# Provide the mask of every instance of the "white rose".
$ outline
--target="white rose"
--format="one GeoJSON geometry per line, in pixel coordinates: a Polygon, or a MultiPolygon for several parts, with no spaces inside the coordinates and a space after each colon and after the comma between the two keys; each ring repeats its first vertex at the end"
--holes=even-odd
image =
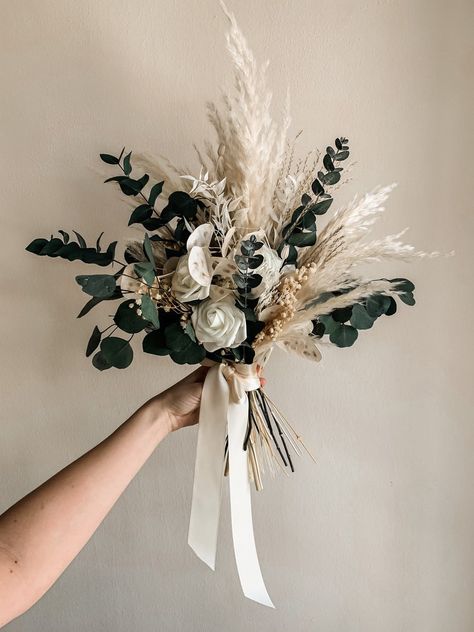
{"type": "Polygon", "coordinates": [[[195,274],[194,256],[197,248],[193,248],[192,251],[180,258],[172,278],[171,288],[177,299],[182,302],[188,302],[196,300],[202,300],[208,297],[212,278],[212,264],[210,255],[199,247],[199,254],[201,269],[201,274],[195,274]]]}
{"type": "Polygon", "coordinates": [[[264,245],[255,253],[263,256],[263,262],[259,267],[253,270],[253,272],[262,276],[262,282],[257,289],[263,291],[263,289],[268,290],[270,289],[278,283],[280,278],[280,272],[283,262],[277,252],[266,245],[264,245]]]}
{"type": "Polygon", "coordinates": [[[245,340],[247,336],[245,316],[243,312],[235,306],[233,298],[224,298],[218,301],[209,298],[198,305],[194,310],[191,319],[197,339],[201,342],[207,351],[213,352],[221,348],[233,348],[238,346],[245,340]]]}

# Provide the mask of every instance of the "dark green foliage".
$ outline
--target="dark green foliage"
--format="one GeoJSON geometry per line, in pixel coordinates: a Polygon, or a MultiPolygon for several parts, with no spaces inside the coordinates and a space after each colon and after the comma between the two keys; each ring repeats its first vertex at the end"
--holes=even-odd
{"type": "Polygon", "coordinates": [[[163,209],[163,213],[167,212],[181,218],[185,218],[191,220],[195,218],[197,212],[198,206],[197,200],[184,191],[177,191],[172,193],[171,193],[168,199],[168,205],[163,209]]]}
{"type": "Polygon", "coordinates": [[[119,162],[119,158],[117,158],[109,154],[108,154],[102,153],[104,154],[100,154],[100,159],[101,157],[102,161],[108,164],[114,165],[118,165],[120,161],[119,162]]]}
{"type": "Polygon", "coordinates": [[[375,295],[368,297],[365,302],[365,306],[368,314],[373,318],[377,318],[386,312],[390,304],[389,297],[381,294],[375,294],[375,295]]]}
{"type": "Polygon", "coordinates": [[[134,300],[126,300],[121,303],[118,308],[114,317],[115,324],[124,332],[132,334],[140,332],[148,326],[148,322],[137,313],[139,308],[134,300]]]}
{"type": "Polygon", "coordinates": [[[135,180],[125,175],[118,176],[114,176],[105,180],[104,183],[113,182],[117,182],[119,185],[122,192],[123,193],[128,196],[135,196],[141,193],[142,190],[149,181],[149,174],[145,174],[140,178],[135,180]]]}
{"type": "Polygon", "coordinates": [[[161,193],[164,182],[160,182],[153,185],[150,190],[148,197],[142,192],[149,181],[149,174],[143,174],[140,178],[136,179],[130,177],[133,169],[131,160],[132,152],[130,152],[122,159],[124,152],[124,148],[118,158],[107,154],[101,154],[102,160],[107,163],[119,166],[122,172],[122,174],[108,178],[104,182],[113,182],[117,183],[124,194],[128,196],[139,196],[144,202],[135,208],[132,213],[129,220],[129,225],[136,224],[141,224],[148,230],[155,230],[164,226],[169,220],[165,220],[159,217],[152,217],[153,213],[157,214],[154,208],[157,199],[161,193]]]}
{"type": "Polygon", "coordinates": [[[93,297],[101,299],[109,298],[115,293],[116,285],[116,278],[112,275],[80,275],[75,277],[76,281],[82,288],[83,292],[93,297]]]}
{"type": "Polygon", "coordinates": [[[339,308],[335,310],[331,313],[332,318],[337,322],[341,323],[345,323],[346,322],[351,318],[352,314],[352,306],[351,306],[343,308],[339,308]]]}
{"type": "Polygon", "coordinates": [[[143,351],[152,354],[160,356],[170,355],[171,359],[178,364],[199,364],[206,356],[206,351],[201,345],[197,343],[192,325],[188,322],[184,330],[179,320],[169,322],[165,327],[151,332],[146,335],[143,341],[143,351]]]}
{"type": "Polygon", "coordinates": [[[113,367],[120,369],[127,368],[131,363],[133,359],[133,351],[129,342],[121,338],[111,336],[102,340],[100,344],[100,351],[96,353],[93,359],[93,365],[100,370],[104,370],[113,367]]]}
{"type": "Polygon", "coordinates": [[[365,306],[361,304],[355,304],[352,308],[352,312],[350,320],[352,326],[359,330],[363,330],[370,329],[375,321],[375,317],[370,316],[365,306]]]}
{"type": "Polygon", "coordinates": [[[251,320],[246,322],[247,330],[246,344],[247,342],[250,346],[258,334],[264,329],[265,323],[261,321],[255,320],[251,320]]]}
{"type": "Polygon", "coordinates": [[[152,215],[153,211],[153,207],[148,204],[142,204],[135,208],[130,217],[128,224],[129,226],[133,224],[138,223],[143,224],[144,221],[149,219],[152,215]]]}
{"type": "Polygon", "coordinates": [[[80,318],[87,314],[90,310],[100,303],[105,300],[116,300],[123,297],[120,287],[116,287],[113,295],[105,299],[94,297],[89,300],[84,306],[76,318],[80,318]]]}
{"type": "Polygon", "coordinates": [[[410,306],[415,305],[415,299],[413,294],[415,286],[412,282],[407,279],[403,278],[395,278],[390,281],[396,284],[398,289],[403,291],[399,296],[402,301],[406,304],[410,306]]]}
{"type": "Polygon", "coordinates": [[[142,347],[144,352],[161,356],[169,355],[170,351],[166,344],[164,331],[161,329],[159,330],[155,330],[149,333],[145,336],[143,340],[142,347]]]}
{"type": "Polygon", "coordinates": [[[152,186],[148,199],[149,204],[150,204],[153,208],[158,197],[161,193],[163,188],[164,182],[162,181],[152,186]]]}
{"type": "Polygon", "coordinates": [[[125,176],[129,176],[132,170],[131,161],[131,156],[132,152],[129,152],[125,157],[123,161],[123,169],[125,176]]]}
{"type": "Polygon", "coordinates": [[[97,369],[101,371],[106,370],[112,368],[112,365],[108,362],[100,351],[93,356],[92,361],[92,365],[97,369]]]}
{"type": "Polygon", "coordinates": [[[100,252],[100,248],[87,247],[86,243],[83,237],[74,231],[78,239],[78,242],[70,241],[67,233],[60,231],[63,239],[51,237],[50,240],[39,238],[32,241],[26,248],[27,251],[40,256],[59,257],[70,261],[79,260],[85,263],[106,266],[111,264],[114,260],[115,254],[115,250],[117,242],[112,242],[105,252],[100,252]]]}
{"type": "Polygon", "coordinates": [[[140,307],[142,312],[142,317],[150,323],[156,328],[159,328],[160,324],[157,308],[155,304],[148,295],[141,295],[141,303],[140,307]]]}
{"type": "Polygon", "coordinates": [[[260,284],[263,278],[258,273],[254,272],[263,262],[263,256],[257,252],[263,246],[262,242],[258,241],[255,235],[251,235],[248,239],[241,242],[240,247],[240,254],[235,254],[234,259],[239,271],[233,275],[233,279],[236,285],[239,296],[236,303],[239,308],[246,313],[246,318],[249,311],[253,311],[249,309],[253,300],[252,293],[260,284]]]}
{"type": "MultiPolygon", "coordinates": [[[[313,335],[320,337],[328,334],[331,342],[340,347],[349,347],[358,339],[358,331],[370,329],[377,318],[383,315],[391,316],[397,311],[397,301],[391,296],[387,296],[379,293],[368,297],[364,300],[348,307],[334,310],[329,314],[323,315],[313,321],[313,335]]],[[[399,290],[406,290],[397,296],[407,305],[415,305],[413,293],[415,285],[407,279],[392,279],[391,282],[397,284],[399,290]]],[[[327,293],[323,300],[317,301],[322,303],[338,293],[327,293]]]]}
{"type": "Polygon", "coordinates": [[[332,317],[332,315],[324,315],[320,317],[319,316],[318,323],[324,326],[324,334],[330,334],[338,327],[338,323],[332,317]]]}
{"type": "Polygon", "coordinates": [[[144,279],[147,284],[150,285],[152,284],[155,278],[155,274],[154,265],[149,262],[139,262],[134,264],[134,269],[137,275],[144,279]]]}
{"type": "Polygon", "coordinates": [[[330,334],[330,341],[338,346],[342,348],[352,346],[356,340],[358,336],[358,331],[353,326],[344,324],[339,324],[330,334]]]}
{"type": "Polygon", "coordinates": [[[333,200],[331,195],[327,193],[325,188],[335,184],[340,180],[342,168],[338,165],[349,156],[347,138],[338,138],[335,143],[337,151],[329,145],[323,158],[323,164],[326,171],[320,171],[317,178],[312,182],[311,189],[314,197],[305,193],[301,199],[301,205],[294,211],[290,221],[283,229],[282,234],[283,238],[277,249],[280,255],[284,248],[289,246],[289,250],[283,265],[296,265],[298,254],[297,248],[303,248],[316,244],[317,234],[316,219],[318,215],[323,215],[330,207],[333,200]]]}
{"type": "Polygon", "coordinates": [[[99,345],[101,340],[101,333],[98,327],[95,326],[92,333],[87,346],[86,353],[86,357],[89,357],[96,349],[99,345]]]}

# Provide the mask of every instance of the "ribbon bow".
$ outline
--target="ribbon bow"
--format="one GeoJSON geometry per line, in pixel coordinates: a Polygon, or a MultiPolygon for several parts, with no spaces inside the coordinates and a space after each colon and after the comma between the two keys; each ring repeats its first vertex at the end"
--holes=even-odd
{"type": "Polygon", "coordinates": [[[258,561],[253,531],[247,453],[243,448],[248,424],[248,399],[246,392],[260,388],[260,382],[255,365],[235,364],[218,364],[210,368],[204,382],[201,400],[198,437],[188,543],[202,561],[214,571],[224,467],[225,440],[228,436],[229,479],[232,531],[236,563],[243,592],[247,597],[264,605],[274,607],[265,586],[258,561]]]}

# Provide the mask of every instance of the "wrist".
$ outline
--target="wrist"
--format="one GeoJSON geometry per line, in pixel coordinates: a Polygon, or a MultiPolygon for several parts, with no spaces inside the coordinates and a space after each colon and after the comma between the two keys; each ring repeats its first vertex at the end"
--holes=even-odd
{"type": "Polygon", "coordinates": [[[169,434],[173,429],[168,409],[162,398],[159,396],[148,401],[137,411],[149,427],[162,438],[169,434]]]}

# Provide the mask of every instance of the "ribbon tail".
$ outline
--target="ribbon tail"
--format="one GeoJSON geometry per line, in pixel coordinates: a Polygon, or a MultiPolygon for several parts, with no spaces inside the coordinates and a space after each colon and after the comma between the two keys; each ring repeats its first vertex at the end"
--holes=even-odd
{"type": "Polygon", "coordinates": [[[263,605],[274,607],[266,589],[259,564],[255,543],[252,520],[251,497],[248,469],[247,453],[243,448],[248,421],[248,397],[246,393],[238,403],[230,402],[228,410],[229,478],[232,529],[235,557],[242,589],[245,596],[263,605]]]}
{"type": "Polygon", "coordinates": [[[199,558],[214,571],[216,554],[223,476],[225,438],[227,423],[227,413],[229,401],[229,386],[219,367],[215,366],[208,371],[204,382],[201,401],[196,459],[191,512],[188,536],[188,543],[199,558]]]}

